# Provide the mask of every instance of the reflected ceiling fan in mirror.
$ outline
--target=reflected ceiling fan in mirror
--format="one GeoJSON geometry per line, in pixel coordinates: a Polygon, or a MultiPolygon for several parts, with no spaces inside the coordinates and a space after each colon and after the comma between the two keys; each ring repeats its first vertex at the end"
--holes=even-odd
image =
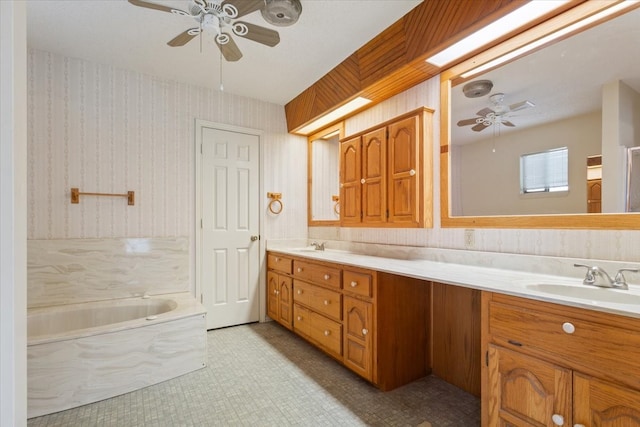
{"type": "Polygon", "coordinates": [[[264,16],[274,16],[284,23],[278,25],[290,25],[296,22],[302,10],[299,0],[255,0],[191,0],[191,5],[187,11],[142,0],[128,0],[131,4],[136,6],[175,14],[192,18],[198,23],[197,27],[189,28],[172,39],[167,44],[173,47],[183,46],[197,36],[207,31],[211,33],[222,55],[229,62],[237,61],[242,57],[242,53],[233,39],[232,35],[245,38],[270,47],[276,46],[280,42],[279,32],[252,23],[235,20],[256,11],[261,10],[264,16]]]}
{"type": "Polygon", "coordinates": [[[491,105],[480,110],[476,113],[478,117],[460,120],[456,124],[461,127],[463,126],[474,125],[471,129],[474,131],[479,132],[493,125],[503,125],[509,127],[517,126],[509,120],[511,113],[536,106],[533,102],[526,100],[508,105],[504,103],[504,93],[496,93],[488,97],[491,105]]]}

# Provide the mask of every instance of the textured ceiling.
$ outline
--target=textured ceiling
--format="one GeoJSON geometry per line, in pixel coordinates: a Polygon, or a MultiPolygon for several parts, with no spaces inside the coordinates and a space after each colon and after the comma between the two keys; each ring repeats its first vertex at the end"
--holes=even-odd
{"type": "Polygon", "coordinates": [[[459,127],[455,125],[459,120],[475,117],[478,111],[490,105],[489,98],[491,94],[501,92],[505,94],[504,101],[507,106],[527,99],[534,103],[535,107],[511,113],[509,120],[515,124],[516,128],[499,127],[502,134],[556,120],[600,110],[602,103],[602,85],[619,79],[640,93],[640,57],[637,53],[640,46],[640,8],[569,38],[479,76],[475,76],[472,80],[485,79],[491,80],[494,85],[489,95],[478,98],[466,98],[462,93],[462,85],[452,88],[452,131],[451,140],[456,144],[463,144],[491,137],[492,129],[488,128],[480,132],[471,131],[471,126],[459,127]],[[630,55],[629,47],[633,47],[637,52],[630,55]]]}
{"type": "MultiPolygon", "coordinates": [[[[280,34],[281,43],[272,48],[241,38],[235,39],[244,56],[237,63],[221,62],[219,51],[209,36],[202,37],[202,52],[199,38],[195,38],[184,47],[171,48],[165,43],[183,31],[195,25],[193,19],[155,10],[136,7],[123,0],[28,0],[27,10],[28,40],[29,47],[157,76],[199,86],[219,89],[221,78],[226,92],[284,105],[371,39],[419,4],[421,0],[301,0],[303,11],[298,22],[290,27],[275,27],[265,22],[259,11],[246,16],[242,20],[277,30],[280,34]]],[[[189,10],[190,0],[154,1],[166,6],[189,10]]]]}

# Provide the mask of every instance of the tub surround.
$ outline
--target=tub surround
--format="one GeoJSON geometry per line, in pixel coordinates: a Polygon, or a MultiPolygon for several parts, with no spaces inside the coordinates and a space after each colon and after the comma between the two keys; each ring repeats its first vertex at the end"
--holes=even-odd
{"type": "Polygon", "coordinates": [[[29,240],[27,273],[28,281],[28,308],[141,296],[190,291],[189,262],[189,237],[172,238],[126,238],[29,240]]]}
{"type": "MultiPolygon", "coordinates": [[[[175,309],[158,315],[150,320],[145,318],[94,327],[76,331],[71,330],[48,337],[40,335],[29,338],[27,353],[28,361],[28,418],[63,410],[119,395],[173,378],[204,367],[206,362],[206,330],[205,309],[188,293],[170,294],[157,299],[174,301],[175,309]]],[[[115,307],[127,300],[100,302],[44,308],[29,309],[28,317],[41,316],[48,311],[54,323],[56,313],[79,307],[90,310],[94,307],[103,307],[110,302],[115,307]]]]}
{"type": "MultiPolygon", "coordinates": [[[[358,253],[352,252],[353,244],[347,245],[343,243],[330,241],[325,251],[311,251],[301,250],[305,245],[296,246],[285,240],[267,241],[267,249],[298,257],[302,257],[322,261],[327,261],[425,280],[529,298],[600,311],[640,318],[640,305],[626,304],[602,301],[595,301],[555,295],[531,289],[527,286],[538,284],[569,284],[581,286],[585,271],[574,267],[574,262],[600,266],[613,275],[618,269],[628,267],[639,267],[637,263],[509,254],[472,251],[422,248],[385,245],[356,245],[362,251],[358,253]]],[[[640,295],[639,275],[632,273],[626,276],[630,284],[628,291],[613,291],[640,295]]]]}

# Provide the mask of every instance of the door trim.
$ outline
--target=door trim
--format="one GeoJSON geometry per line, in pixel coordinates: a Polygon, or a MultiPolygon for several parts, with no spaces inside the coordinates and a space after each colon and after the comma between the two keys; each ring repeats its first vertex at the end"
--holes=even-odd
{"type": "MultiPolygon", "coordinates": [[[[195,254],[194,263],[191,269],[195,282],[195,298],[201,301],[202,290],[200,266],[202,262],[202,230],[200,226],[202,215],[201,179],[202,167],[201,147],[202,141],[202,128],[208,128],[257,136],[259,141],[259,162],[258,183],[259,194],[264,194],[264,180],[263,167],[264,163],[262,141],[263,143],[263,131],[257,129],[247,128],[213,122],[201,119],[195,119],[194,126],[194,136],[195,188],[194,200],[195,198],[194,230],[195,238],[191,248],[195,254]]],[[[265,264],[266,242],[263,237],[264,231],[264,217],[265,201],[261,196],[258,204],[259,212],[259,233],[261,237],[259,241],[259,321],[266,322],[266,279],[263,268],[265,264]]]]}

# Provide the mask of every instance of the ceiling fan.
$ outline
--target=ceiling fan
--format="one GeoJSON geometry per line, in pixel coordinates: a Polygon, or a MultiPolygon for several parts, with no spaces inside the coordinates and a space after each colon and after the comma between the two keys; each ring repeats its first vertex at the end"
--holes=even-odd
{"type": "Polygon", "coordinates": [[[212,32],[216,43],[225,59],[230,62],[237,61],[242,57],[242,53],[233,39],[232,35],[245,38],[272,47],[280,42],[279,32],[255,24],[235,20],[256,11],[260,10],[267,21],[275,25],[285,26],[295,23],[302,10],[299,0],[192,0],[188,11],[183,10],[142,0],[127,0],[133,5],[140,7],[172,13],[179,15],[193,18],[199,25],[186,30],[170,40],[167,44],[173,47],[183,46],[194,38],[206,31],[212,32]]]}
{"type": "Polygon", "coordinates": [[[480,110],[476,113],[478,117],[461,120],[457,122],[457,126],[463,126],[474,125],[471,129],[474,131],[479,132],[493,125],[502,125],[515,128],[515,124],[508,120],[510,113],[528,108],[535,107],[534,103],[528,100],[521,101],[507,106],[504,102],[504,93],[497,93],[488,97],[491,105],[480,110]]]}

